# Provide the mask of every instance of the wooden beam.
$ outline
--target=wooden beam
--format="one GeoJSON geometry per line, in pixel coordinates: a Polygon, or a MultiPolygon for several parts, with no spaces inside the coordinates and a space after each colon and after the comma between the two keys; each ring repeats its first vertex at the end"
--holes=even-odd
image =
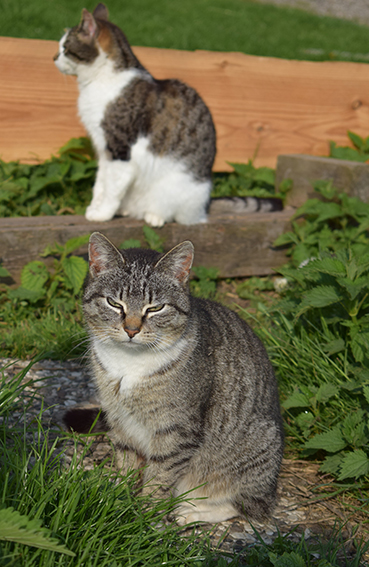
{"type": "MultiPolygon", "coordinates": [[[[133,51],[156,78],[178,77],[197,89],[212,111],[218,135],[218,150],[214,171],[229,171],[228,161],[245,162],[257,153],[256,165],[275,166],[278,154],[301,153],[316,155],[328,155],[328,140],[333,139],[339,144],[347,144],[346,133],[349,129],[367,137],[369,128],[369,65],[355,63],[290,61],[244,55],[240,53],[191,52],[138,47],[133,51]]],[[[51,60],[58,48],[57,42],[24,39],[0,38],[0,156],[5,160],[19,159],[25,161],[47,158],[72,137],[83,135],[84,131],[78,120],[76,106],[77,90],[75,78],[62,75],[51,60]]]]}
{"type": "MultiPolygon", "coordinates": [[[[220,277],[236,277],[272,274],[273,270],[286,262],[285,251],[273,249],[272,243],[282,233],[290,229],[291,210],[278,212],[237,215],[225,214],[210,214],[208,223],[189,226],[170,223],[155,231],[164,239],[164,246],[167,250],[182,241],[188,239],[192,241],[195,247],[195,265],[218,268],[220,277]]],[[[141,245],[145,245],[142,229],[144,222],[129,218],[119,218],[103,223],[88,222],[83,216],[72,215],[68,216],[8,218],[2,219],[0,225],[0,261],[9,271],[14,281],[19,283],[21,270],[27,262],[37,259],[46,246],[56,242],[63,245],[68,239],[97,231],[102,232],[118,246],[125,240],[132,238],[140,240],[141,245]]],[[[87,245],[78,250],[78,254],[87,254],[87,245]]]]}

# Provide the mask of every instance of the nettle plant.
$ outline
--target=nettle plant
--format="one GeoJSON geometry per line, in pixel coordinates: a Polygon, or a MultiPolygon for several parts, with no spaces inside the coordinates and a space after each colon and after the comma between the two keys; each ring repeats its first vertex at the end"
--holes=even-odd
{"type": "Polygon", "coordinates": [[[287,284],[281,299],[272,309],[276,317],[284,317],[293,332],[308,340],[319,341],[320,353],[311,351],[311,356],[316,362],[313,378],[317,376],[319,360],[325,356],[336,377],[335,382],[300,384],[282,404],[293,418],[303,436],[305,455],[323,451],[327,454],[322,466],[323,471],[333,473],[341,480],[348,478],[358,478],[369,473],[369,240],[368,236],[369,218],[369,205],[336,191],[330,182],[316,183],[315,188],[326,200],[310,199],[298,210],[295,216],[304,218],[302,222],[292,224],[294,230],[277,239],[276,245],[286,244],[290,246],[291,263],[280,270],[287,284]]]}
{"type": "Polygon", "coordinates": [[[340,159],[365,162],[369,160],[369,137],[365,138],[365,139],[354,133],[348,130],[347,134],[354,147],[342,146],[337,146],[335,142],[333,141],[330,142],[330,157],[340,159]]]}
{"type": "Polygon", "coordinates": [[[296,267],[313,257],[317,257],[321,251],[327,250],[334,253],[338,250],[350,248],[356,254],[360,255],[368,252],[369,204],[363,202],[359,199],[338,191],[331,181],[319,180],[313,183],[313,188],[320,198],[309,199],[298,209],[292,218],[292,226],[293,230],[283,234],[274,242],[274,246],[284,246],[288,247],[287,254],[291,259],[291,265],[296,267]]]}
{"type": "Polygon", "coordinates": [[[24,304],[41,305],[46,308],[63,306],[70,309],[75,305],[75,298],[81,289],[88,270],[88,262],[81,257],[72,254],[75,250],[88,242],[89,235],[69,239],[64,245],[55,244],[46,247],[41,257],[54,256],[53,266],[50,270],[42,260],[36,260],[28,263],[23,269],[21,275],[21,285],[14,289],[9,289],[7,293],[9,299],[16,303],[19,302],[24,304]]]}
{"type": "Polygon", "coordinates": [[[0,217],[73,214],[83,214],[91,199],[92,189],[98,164],[94,158],[94,152],[90,140],[83,138],[72,139],[58,151],[58,155],[42,163],[31,165],[14,162],[5,162],[0,159],[0,217]]]}
{"type": "Polygon", "coordinates": [[[228,162],[233,168],[233,172],[229,173],[217,173],[213,175],[213,189],[212,198],[225,197],[236,197],[277,198],[283,202],[287,193],[291,188],[292,184],[291,180],[287,179],[282,182],[277,191],[275,187],[275,170],[268,167],[261,167],[257,168],[253,165],[253,161],[249,159],[248,163],[236,163],[228,162]]]}

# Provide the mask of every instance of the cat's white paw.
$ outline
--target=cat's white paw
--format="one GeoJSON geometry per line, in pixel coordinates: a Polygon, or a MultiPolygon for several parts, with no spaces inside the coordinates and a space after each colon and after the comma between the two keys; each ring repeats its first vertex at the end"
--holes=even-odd
{"type": "Polygon", "coordinates": [[[161,217],[155,214],[151,213],[147,213],[144,215],[144,219],[146,223],[153,227],[159,228],[163,226],[165,224],[165,220],[161,217]]]}
{"type": "Polygon", "coordinates": [[[176,520],[178,524],[182,526],[193,522],[200,523],[216,523],[225,521],[239,515],[237,511],[230,502],[217,505],[213,503],[208,505],[206,499],[204,503],[200,503],[195,506],[184,505],[179,507],[176,513],[176,520]]]}
{"type": "Polygon", "coordinates": [[[97,208],[89,206],[86,210],[85,216],[87,220],[92,221],[99,222],[103,222],[111,220],[114,216],[114,211],[104,209],[103,207],[97,208]]]}

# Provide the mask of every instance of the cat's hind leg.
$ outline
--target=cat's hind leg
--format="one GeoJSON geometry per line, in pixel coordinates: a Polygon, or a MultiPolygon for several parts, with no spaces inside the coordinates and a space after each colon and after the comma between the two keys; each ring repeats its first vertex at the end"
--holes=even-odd
{"type": "Polygon", "coordinates": [[[86,211],[86,220],[99,222],[111,220],[120,208],[122,200],[124,196],[134,180],[136,173],[136,165],[131,161],[111,160],[104,158],[99,159],[99,165],[96,180],[93,191],[93,198],[86,211]]]}

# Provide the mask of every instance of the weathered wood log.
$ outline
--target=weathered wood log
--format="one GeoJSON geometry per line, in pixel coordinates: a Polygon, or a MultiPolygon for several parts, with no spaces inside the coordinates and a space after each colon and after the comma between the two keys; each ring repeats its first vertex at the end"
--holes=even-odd
{"type": "MultiPolygon", "coordinates": [[[[137,47],[133,49],[146,67],[158,78],[178,77],[197,89],[211,109],[217,130],[218,148],[214,171],[230,171],[227,161],[245,162],[257,153],[255,164],[275,167],[278,154],[301,153],[316,155],[328,155],[328,140],[333,139],[340,145],[347,144],[346,130],[352,130],[363,136],[368,136],[369,112],[369,65],[355,63],[291,61],[232,53],[197,51],[193,52],[137,47]]],[[[57,42],[24,39],[0,38],[0,156],[5,160],[29,161],[47,158],[72,137],[83,135],[84,131],[78,119],[76,110],[77,88],[75,78],[62,75],[56,68],[52,59],[58,48],[57,42]]]]}
{"type": "Polygon", "coordinates": [[[305,155],[291,155],[282,155],[278,157],[276,172],[276,187],[285,179],[291,179],[293,184],[292,190],[287,194],[287,203],[293,207],[300,207],[307,199],[317,197],[317,193],[313,190],[313,183],[317,180],[331,180],[334,186],[341,191],[357,197],[365,202],[369,202],[369,165],[365,163],[329,158],[305,155]]]}
{"type": "MultiPolygon", "coordinates": [[[[155,231],[165,240],[163,248],[168,249],[182,241],[188,239],[192,241],[195,247],[195,265],[219,268],[219,277],[238,277],[256,275],[267,275],[286,261],[284,251],[273,249],[273,242],[282,233],[290,228],[291,209],[279,212],[247,214],[243,215],[209,215],[208,223],[188,226],[170,223],[155,231]]],[[[10,272],[15,282],[19,283],[21,270],[27,262],[37,259],[46,246],[55,242],[63,245],[68,239],[97,231],[102,232],[118,246],[125,240],[132,238],[140,240],[143,246],[145,243],[142,229],[144,222],[129,218],[116,218],[109,222],[101,223],[88,222],[84,216],[69,216],[7,218],[0,221],[0,260],[10,272]]],[[[87,245],[77,250],[77,254],[86,254],[87,245]]]]}

